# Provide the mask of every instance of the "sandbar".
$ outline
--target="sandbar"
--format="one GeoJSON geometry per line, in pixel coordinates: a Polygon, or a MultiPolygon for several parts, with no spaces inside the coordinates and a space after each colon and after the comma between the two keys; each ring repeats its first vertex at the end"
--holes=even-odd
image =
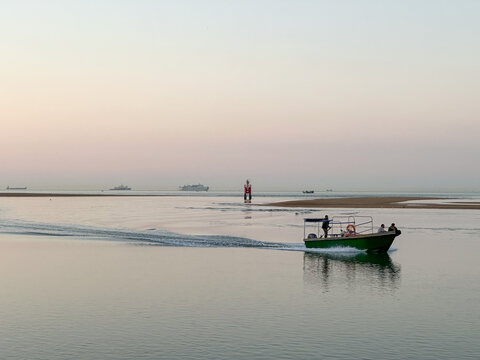
{"type": "MultiPolygon", "coordinates": [[[[436,202],[429,203],[424,201],[435,201],[448,200],[445,198],[421,197],[406,197],[351,197],[343,198],[313,199],[297,200],[278,202],[267,204],[272,206],[304,208],[399,208],[422,209],[467,209],[480,210],[480,202],[462,202],[434,203],[436,202]]],[[[451,201],[452,199],[447,199],[451,201]]]]}

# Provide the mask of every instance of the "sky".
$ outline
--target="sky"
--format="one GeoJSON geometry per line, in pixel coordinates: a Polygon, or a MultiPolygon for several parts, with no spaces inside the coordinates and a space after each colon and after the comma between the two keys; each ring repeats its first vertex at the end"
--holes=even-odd
{"type": "Polygon", "coordinates": [[[480,191],[480,140],[480,2],[473,0],[361,1],[261,0],[149,1],[145,0],[25,1],[0,1],[0,186],[27,186],[32,189],[102,189],[125,183],[136,189],[175,189],[180,185],[199,182],[218,190],[239,190],[248,177],[257,190],[371,190],[480,191]]]}

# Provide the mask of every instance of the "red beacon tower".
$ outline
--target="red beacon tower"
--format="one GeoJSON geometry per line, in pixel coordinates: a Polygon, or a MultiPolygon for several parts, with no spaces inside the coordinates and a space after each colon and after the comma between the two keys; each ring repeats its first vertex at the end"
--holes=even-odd
{"type": "Polygon", "coordinates": [[[251,201],[252,195],[251,191],[252,191],[251,185],[248,179],[247,179],[245,184],[244,187],[244,200],[247,201],[247,194],[248,196],[248,201],[251,201]]]}

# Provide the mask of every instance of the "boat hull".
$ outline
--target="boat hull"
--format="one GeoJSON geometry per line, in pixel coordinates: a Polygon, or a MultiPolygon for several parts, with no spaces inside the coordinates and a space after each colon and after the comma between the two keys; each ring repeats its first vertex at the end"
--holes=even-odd
{"type": "Polygon", "coordinates": [[[356,235],[348,237],[335,237],[324,239],[320,238],[304,239],[305,245],[308,248],[324,248],[347,247],[355,248],[361,250],[365,250],[368,252],[387,252],[398,234],[393,231],[388,232],[365,235],[356,235]]]}

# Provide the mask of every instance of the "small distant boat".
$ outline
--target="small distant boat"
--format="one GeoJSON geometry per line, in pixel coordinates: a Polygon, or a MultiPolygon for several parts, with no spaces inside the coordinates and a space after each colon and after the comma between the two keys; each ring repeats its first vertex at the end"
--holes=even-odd
{"type": "Polygon", "coordinates": [[[338,216],[328,220],[321,218],[304,218],[304,243],[307,248],[321,248],[350,247],[369,252],[387,252],[396,237],[402,234],[400,230],[377,232],[375,233],[373,227],[373,219],[369,216],[338,216]],[[330,229],[327,238],[323,237],[322,225],[325,221],[329,222],[330,229]],[[316,229],[307,235],[307,226],[312,226],[316,229]]]}
{"type": "Polygon", "coordinates": [[[314,192],[314,190],[305,190],[303,191],[302,192],[302,193],[307,194],[313,194],[314,192]]]}
{"type": "Polygon", "coordinates": [[[201,184],[197,184],[195,185],[184,185],[179,187],[179,190],[182,191],[208,191],[209,189],[209,187],[201,184]]]}
{"type": "Polygon", "coordinates": [[[121,184],[123,185],[120,185],[110,189],[111,190],[130,190],[132,189],[128,186],[121,184]]]}
{"type": "Polygon", "coordinates": [[[326,189],[327,192],[332,192],[334,190],[330,189],[326,189]]]}
{"type": "Polygon", "coordinates": [[[25,190],[28,188],[26,187],[12,187],[8,186],[7,185],[6,190],[25,190]]]}

